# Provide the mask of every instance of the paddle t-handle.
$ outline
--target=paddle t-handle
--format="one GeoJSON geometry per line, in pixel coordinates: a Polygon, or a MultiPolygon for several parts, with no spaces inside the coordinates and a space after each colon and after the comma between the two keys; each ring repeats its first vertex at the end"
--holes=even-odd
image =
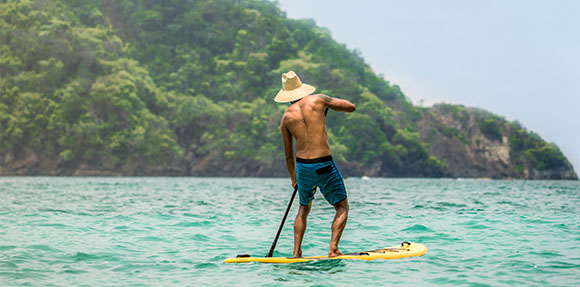
{"type": "Polygon", "coordinates": [[[276,235],[269,252],[266,256],[267,257],[272,257],[278,240],[289,212],[296,194],[297,192],[297,184],[294,188],[294,190],[286,210],[283,218],[276,235]]]}

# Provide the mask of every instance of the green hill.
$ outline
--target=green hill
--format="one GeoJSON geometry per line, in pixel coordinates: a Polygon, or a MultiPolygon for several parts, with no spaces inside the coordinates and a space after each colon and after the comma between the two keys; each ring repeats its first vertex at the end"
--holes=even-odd
{"type": "Polygon", "coordinates": [[[414,106],[398,87],[376,75],[358,53],[333,40],[329,32],[312,21],[288,19],[274,2],[243,0],[218,1],[204,0],[131,1],[127,0],[37,0],[21,1],[0,1],[0,132],[1,174],[94,175],[185,175],[286,176],[279,126],[280,117],[287,106],[274,103],[272,99],[280,87],[280,74],[289,70],[297,71],[304,82],[313,84],[319,92],[349,100],[357,105],[357,112],[352,114],[328,113],[328,131],[333,154],[347,175],[385,176],[531,178],[577,178],[570,163],[556,146],[545,142],[537,135],[492,114],[459,106],[441,105],[428,109],[414,106]]]}

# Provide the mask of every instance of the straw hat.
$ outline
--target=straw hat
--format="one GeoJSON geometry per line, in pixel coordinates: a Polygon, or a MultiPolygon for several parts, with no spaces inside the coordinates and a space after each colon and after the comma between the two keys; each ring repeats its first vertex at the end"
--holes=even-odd
{"type": "Polygon", "coordinates": [[[316,88],[310,85],[302,83],[300,79],[297,74],[293,71],[289,71],[288,73],[282,73],[282,89],[279,91],[274,100],[277,102],[282,103],[294,101],[302,98],[313,93],[316,88]]]}

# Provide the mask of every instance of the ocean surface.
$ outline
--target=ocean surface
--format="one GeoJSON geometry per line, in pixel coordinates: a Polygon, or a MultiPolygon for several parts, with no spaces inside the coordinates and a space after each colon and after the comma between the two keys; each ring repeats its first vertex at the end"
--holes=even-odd
{"type": "MultiPolygon", "coordinates": [[[[375,286],[386,285],[419,286],[451,285],[456,286],[580,286],[580,183],[576,181],[511,181],[351,178],[345,179],[351,210],[339,249],[344,252],[355,252],[391,246],[407,240],[428,246],[425,256],[404,259],[367,261],[349,260],[328,260],[310,263],[278,264],[223,264],[222,260],[244,253],[260,256],[267,254],[293,191],[288,179],[258,178],[157,178],[0,177],[0,286],[375,286]]],[[[303,247],[304,255],[327,255],[333,210],[318,192],[309,219],[303,247]]],[[[299,205],[296,199],[276,248],[276,256],[292,256],[293,220],[299,205]]]]}

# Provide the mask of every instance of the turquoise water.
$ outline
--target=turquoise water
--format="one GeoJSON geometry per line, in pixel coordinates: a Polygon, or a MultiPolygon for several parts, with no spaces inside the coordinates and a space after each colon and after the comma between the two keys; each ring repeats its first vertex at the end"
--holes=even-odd
{"type": "MultiPolygon", "coordinates": [[[[254,178],[96,178],[2,177],[0,181],[0,286],[11,286],[274,286],[454,285],[493,286],[577,286],[580,282],[580,183],[576,181],[511,181],[388,179],[346,178],[351,212],[340,246],[343,252],[354,252],[390,246],[405,241],[419,242],[430,248],[425,256],[398,260],[360,261],[329,261],[289,264],[222,264],[223,259],[242,253],[263,256],[268,251],[291,194],[288,179],[254,178]]],[[[318,193],[310,215],[303,250],[305,255],[327,255],[333,209],[318,193]]],[[[276,249],[277,256],[290,256],[292,252],[292,221],[298,206],[295,202],[276,249]]]]}

